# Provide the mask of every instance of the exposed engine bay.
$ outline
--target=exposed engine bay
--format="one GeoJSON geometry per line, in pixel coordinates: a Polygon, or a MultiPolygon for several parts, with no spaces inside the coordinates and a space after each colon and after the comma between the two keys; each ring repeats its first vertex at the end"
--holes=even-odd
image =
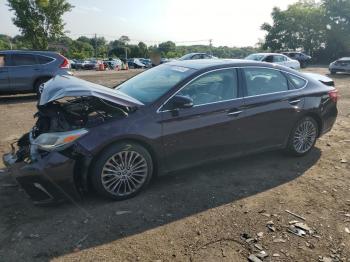
{"type": "MultiPolygon", "coordinates": [[[[38,112],[33,116],[37,119],[35,125],[31,131],[23,136],[17,141],[16,162],[29,160],[29,159],[34,157],[38,152],[37,148],[32,145],[32,141],[42,134],[46,133],[71,131],[84,128],[90,128],[101,124],[111,119],[126,117],[136,109],[115,104],[97,97],[78,97],[80,98],[64,99],[54,101],[44,105],[38,105],[38,112]]],[[[14,146],[12,151],[15,151],[14,146]]]]}
{"type": "Polygon", "coordinates": [[[82,128],[88,128],[96,126],[112,118],[121,117],[126,117],[132,109],[130,108],[115,104],[96,97],[79,97],[81,98],[66,99],[58,101],[54,101],[44,105],[38,106],[38,111],[35,115],[37,120],[32,132],[33,139],[44,133],[69,131],[82,128]]]}

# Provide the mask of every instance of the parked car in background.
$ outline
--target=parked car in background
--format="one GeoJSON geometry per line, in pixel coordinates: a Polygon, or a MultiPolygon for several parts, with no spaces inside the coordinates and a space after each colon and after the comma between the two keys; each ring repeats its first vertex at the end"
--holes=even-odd
{"type": "Polygon", "coordinates": [[[329,66],[329,70],[331,74],[335,74],[339,72],[341,72],[350,73],[350,57],[344,57],[332,62],[329,66]]]}
{"type": "Polygon", "coordinates": [[[4,61],[0,65],[0,94],[9,94],[30,92],[34,92],[39,95],[41,91],[40,86],[51,78],[57,75],[70,74],[69,70],[70,68],[69,60],[58,53],[45,51],[26,51],[11,50],[7,51],[0,51],[0,61],[4,61]]]}
{"type": "Polygon", "coordinates": [[[141,62],[138,58],[131,58],[127,60],[128,66],[131,69],[145,68],[147,66],[141,62]]]}
{"type": "Polygon", "coordinates": [[[205,59],[216,59],[218,58],[211,55],[204,53],[190,53],[188,54],[187,54],[178,59],[178,60],[182,61],[180,60],[188,60],[205,59]]]}
{"type": "Polygon", "coordinates": [[[82,65],[82,69],[89,70],[94,70],[98,68],[99,62],[96,60],[86,60],[84,61],[83,61],[82,65]]]}
{"type": "Polygon", "coordinates": [[[281,65],[294,69],[300,69],[300,65],[299,61],[291,59],[285,55],[276,53],[255,53],[257,54],[252,54],[246,57],[245,59],[248,60],[259,61],[264,62],[273,63],[281,65]]]}
{"type": "Polygon", "coordinates": [[[310,61],[311,61],[312,57],[301,52],[283,52],[281,53],[287,56],[292,59],[299,61],[301,67],[304,68],[307,66],[310,61]]]}
{"type": "Polygon", "coordinates": [[[138,59],[144,64],[146,68],[148,68],[152,67],[152,63],[150,59],[142,58],[138,59]]]}
{"type": "Polygon", "coordinates": [[[105,68],[107,68],[111,70],[115,70],[118,66],[120,69],[123,63],[120,59],[109,59],[107,60],[103,60],[103,61],[105,68]]]}
{"type": "Polygon", "coordinates": [[[118,200],[133,197],[146,187],[156,173],[160,175],[188,167],[217,160],[273,149],[283,149],[296,156],[303,156],[312,150],[317,138],[330,131],[337,117],[337,90],[294,70],[282,66],[246,60],[214,60],[198,60],[176,61],[157,66],[143,72],[112,89],[72,77],[57,77],[46,83],[39,103],[36,126],[17,141],[17,150],[3,156],[4,162],[12,174],[29,195],[39,204],[59,202],[69,194],[76,195],[92,188],[103,196],[118,200]]]}

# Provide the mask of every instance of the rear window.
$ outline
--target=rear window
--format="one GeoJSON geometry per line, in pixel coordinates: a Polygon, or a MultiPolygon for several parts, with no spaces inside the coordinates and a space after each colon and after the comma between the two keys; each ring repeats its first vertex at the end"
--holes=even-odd
{"type": "Polygon", "coordinates": [[[36,64],[36,59],[34,55],[28,54],[13,54],[12,57],[13,65],[16,66],[34,65],[36,64]]]}
{"type": "Polygon", "coordinates": [[[51,62],[55,59],[46,56],[42,56],[41,55],[37,56],[38,58],[38,63],[41,64],[46,64],[51,62]]]}
{"type": "Polygon", "coordinates": [[[298,89],[303,88],[306,84],[307,83],[306,80],[303,79],[294,75],[288,74],[288,76],[292,83],[295,88],[298,89]]]}

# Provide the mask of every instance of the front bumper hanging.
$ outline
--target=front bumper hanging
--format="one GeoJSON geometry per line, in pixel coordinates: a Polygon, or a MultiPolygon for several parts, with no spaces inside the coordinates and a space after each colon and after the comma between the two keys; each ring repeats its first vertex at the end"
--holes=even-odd
{"type": "Polygon", "coordinates": [[[80,194],[76,186],[74,179],[75,160],[64,155],[59,152],[50,152],[43,156],[38,156],[34,161],[22,160],[18,160],[14,147],[12,145],[12,152],[7,154],[3,155],[3,161],[9,172],[17,181],[34,202],[36,205],[44,205],[63,202],[69,199],[80,199],[80,194]]]}

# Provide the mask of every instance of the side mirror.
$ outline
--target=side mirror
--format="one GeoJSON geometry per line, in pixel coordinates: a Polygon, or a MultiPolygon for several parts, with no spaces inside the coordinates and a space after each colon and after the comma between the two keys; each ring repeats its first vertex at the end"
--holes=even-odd
{"type": "Polygon", "coordinates": [[[180,109],[189,108],[193,107],[193,101],[190,97],[178,95],[176,95],[167,103],[164,109],[169,110],[180,109]]]}

